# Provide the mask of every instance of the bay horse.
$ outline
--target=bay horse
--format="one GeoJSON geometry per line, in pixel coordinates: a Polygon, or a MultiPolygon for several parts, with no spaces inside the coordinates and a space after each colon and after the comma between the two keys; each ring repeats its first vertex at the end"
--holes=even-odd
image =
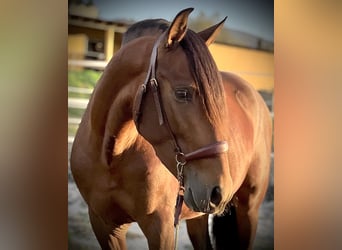
{"type": "Polygon", "coordinates": [[[178,219],[186,221],[189,237],[195,249],[252,249],[256,231],[259,209],[268,186],[272,127],[268,109],[260,95],[246,81],[231,73],[219,72],[207,47],[214,41],[224,21],[198,33],[187,28],[188,17],[194,8],[188,8],[178,13],[171,23],[159,20],[163,25],[142,29],[139,23],[128,30],[123,41],[123,45],[108,64],[95,88],[81,122],[73,144],[70,161],[71,168],[76,184],[88,206],[91,225],[102,249],[126,249],[126,233],[131,222],[137,222],[147,239],[149,249],[171,249],[175,247],[174,232],[178,219]],[[214,243],[209,242],[208,214],[214,214],[213,227],[214,243]]]}

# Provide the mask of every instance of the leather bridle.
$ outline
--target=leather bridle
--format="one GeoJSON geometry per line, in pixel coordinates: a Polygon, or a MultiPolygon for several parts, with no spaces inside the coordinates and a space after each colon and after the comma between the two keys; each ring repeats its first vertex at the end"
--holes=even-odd
{"type": "Polygon", "coordinates": [[[154,45],[150,59],[150,63],[145,81],[139,88],[136,97],[133,113],[133,118],[137,128],[139,131],[139,119],[141,114],[142,102],[145,94],[150,87],[153,94],[154,101],[158,116],[159,124],[161,125],[165,124],[167,128],[172,139],[175,149],[175,157],[177,165],[177,176],[180,186],[179,193],[177,199],[175,217],[175,226],[178,225],[178,221],[183,200],[184,187],[183,186],[183,168],[187,162],[204,158],[212,157],[219,154],[227,152],[228,148],[228,143],[225,141],[220,141],[200,148],[192,152],[184,154],[181,149],[174,134],[168,121],[167,116],[163,107],[160,91],[156,77],[156,64],[157,60],[158,48],[165,34],[162,34],[157,40],[154,45]]]}

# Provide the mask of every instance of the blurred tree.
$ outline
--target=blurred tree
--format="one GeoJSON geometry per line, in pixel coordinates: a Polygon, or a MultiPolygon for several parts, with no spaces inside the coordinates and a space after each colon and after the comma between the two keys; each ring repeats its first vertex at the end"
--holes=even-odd
{"type": "Polygon", "coordinates": [[[85,4],[87,6],[93,6],[94,4],[92,0],[88,0],[85,4]]]}
{"type": "Polygon", "coordinates": [[[94,4],[92,0],[69,0],[68,3],[68,8],[69,14],[80,16],[88,17],[93,18],[98,18],[99,12],[99,11],[95,5],[94,4]]]}
{"type": "Polygon", "coordinates": [[[78,5],[94,6],[94,4],[92,0],[82,1],[84,0],[68,0],[68,5],[70,6],[71,4],[78,5]]]}
{"type": "Polygon", "coordinates": [[[74,4],[77,5],[83,4],[83,1],[81,0],[68,0],[68,5],[74,4]]]}
{"type": "MultiPolygon", "coordinates": [[[[189,27],[193,30],[197,32],[201,31],[219,22],[223,19],[219,12],[216,12],[210,16],[207,16],[202,10],[197,16],[193,17],[189,20],[189,27]]],[[[229,30],[224,28],[223,28],[218,36],[216,40],[218,42],[226,42],[229,38],[229,30]]]]}

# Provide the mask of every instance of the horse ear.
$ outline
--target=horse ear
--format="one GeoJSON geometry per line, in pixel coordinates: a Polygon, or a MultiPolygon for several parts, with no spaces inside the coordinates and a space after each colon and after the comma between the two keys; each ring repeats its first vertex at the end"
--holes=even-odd
{"type": "Polygon", "coordinates": [[[217,24],[210,27],[198,33],[198,34],[205,42],[208,47],[212,42],[214,42],[217,36],[221,30],[225,21],[226,21],[227,17],[225,17],[222,21],[217,24]]]}
{"type": "Polygon", "coordinates": [[[188,19],[189,14],[195,9],[193,8],[187,8],[178,13],[177,15],[172,22],[167,32],[167,45],[168,47],[172,46],[175,42],[180,42],[186,34],[188,19]]]}

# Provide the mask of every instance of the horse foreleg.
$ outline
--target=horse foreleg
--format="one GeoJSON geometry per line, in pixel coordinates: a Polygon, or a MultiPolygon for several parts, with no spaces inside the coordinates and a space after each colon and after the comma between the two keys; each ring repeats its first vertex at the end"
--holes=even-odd
{"type": "Polygon", "coordinates": [[[212,246],[210,242],[210,238],[208,228],[208,214],[192,219],[186,221],[187,229],[189,237],[195,250],[212,250],[212,246]]]}
{"type": "Polygon", "coordinates": [[[256,233],[257,224],[258,216],[258,208],[250,208],[241,204],[237,206],[231,206],[228,212],[221,216],[215,216],[213,219],[213,233],[215,240],[215,249],[219,250],[228,249],[239,249],[243,250],[252,249],[254,240],[256,233]]]}
{"type": "Polygon", "coordinates": [[[103,250],[123,250],[127,249],[126,242],[126,235],[129,225],[129,224],[120,225],[116,226],[112,226],[108,225],[90,209],[89,210],[89,216],[92,227],[96,237],[100,245],[103,250]]]}
{"type": "Polygon", "coordinates": [[[151,250],[167,250],[174,249],[174,234],[173,217],[172,213],[164,214],[157,213],[153,213],[138,221],[140,227],[147,239],[149,248],[151,250]]]}
{"type": "Polygon", "coordinates": [[[129,226],[129,224],[123,224],[125,225],[118,226],[113,229],[111,235],[110,233],[110,237],[109,244],[112,250],[125,250],[127,249],[126,240],[126,234],[128,230],[129,226]]]}
{"type": "Polygon", "coordinates": [[[258,220],[258,208],[248,209],[247,209],[243,207],[238,207],[236,213],[238,227],[239,243],[239,249],[252,249],[256,233],[258,220]]]}

